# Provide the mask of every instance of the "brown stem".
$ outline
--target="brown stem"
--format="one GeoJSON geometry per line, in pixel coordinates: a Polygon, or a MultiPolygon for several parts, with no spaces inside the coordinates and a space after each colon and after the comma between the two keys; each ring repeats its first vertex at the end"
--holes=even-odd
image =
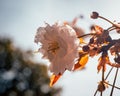
{"type": "Polygon", "coordinates": [[[103,92],[101,90],[100,96],[102,96],[103,92]]]}
{"type": "MultiPolygon", "coordinates": [[[[102,83],[104,86],[103,82],[104,84],[104,69],[105,69],[103,64],[102,68],[103,66],[102,71],[102,83]]],[[[100,96],[102,96],[103,92],[104,91],[101,91],[100,96]]]]}
{"type": "Polygon", "coordinates": [[[103,19],[113,25],[114,25],[114,23],[107,19],[101,16],[97,16],[102,19],[103,19]]]}
{"type": "Polygon", "coordinates": [[[94,96],[96,96],[96,95],[98,91],[97,89],[94,94],[94,96]]]}
{"type": "MultiPolygon", "coordinates": [[[[106,84],[110,86],[114,86],[113,85],[106,82],[103,82],[106,84]]],[[[120,87],[115,86],[113,87],[120,90],[120,87]]]]}
{"type": "Polygon", "coordinates": [[[109,20],[101,16],[97,16],[100,18],[108,22],[114,26],[115,27],[120,28],[120,27],[115,24],[109,20]]]}
{"type": "Polygon", "coordinates": [[[95,35],[95,33],[87,33],[89,34],[85,34],[77,37],[77,38],[81,38],[89,35],[95,35]]]}
{"type": "MultiPolygon", "coordinates": [[[[112,67],[109,71],[106,77],[105,76],[105,81],[107,79],[111,72],[114,67],[112,67]]],[[[98,89],[97,89],[94,94],[94,96],[96,96],[96,95],[98,91],[98,89]]]]}
{"type": "Polygon", "coordinates": [[[108,77],[113,69],[113,68],[112,66],[105,78],[106,81],[108,77]]]}
{"type": "Polygon", "coordinates": [[[102,71],[102,82],[104,82],[104,69],[105,69],[103,64],[102,68],[103,66],[102,71]]]}
{"type": "Polygon", "coordinates": [[[109,62],[107,64],[113,67],[120,68],[120,64],[117,64],[109,62]]]}
{"type": "Polygon", "coordinates": [[[111,91],[110,96],[114,95],[113,94],[114,89],[117,76],[119,68],[118,69],[117,67],[116,72],[113,84],[111,91]]]}
{"type": "Polygon", "coordinates": [[[109,32],[116,29],[116,27],[111,26],[113,27],[107,29],[108,31],[109,32]]]}

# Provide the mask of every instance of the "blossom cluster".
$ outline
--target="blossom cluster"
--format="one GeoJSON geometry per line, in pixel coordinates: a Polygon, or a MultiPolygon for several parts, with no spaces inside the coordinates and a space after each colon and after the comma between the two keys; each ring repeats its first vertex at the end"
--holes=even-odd
{"type": "Polygon", "coordinates": [[[84,31],[80,28],[75,25],[76,22],[78,18],[75,18],[72,23],[68,22],[65,22],[61,24],[56,23],[53,25],[46,24],[46,26],[44,27],[39,27],[35,36],[35,42],[41,44],[40,48],[37,51],[43,54],[43,58],[48,59],[50,63],[50,67],[49,65],[50,70],[53,74],[51,77],[50,87],[51,86],[63,75],[63,74],[66,70],[73,71],[80,69],[82,69],[86,64],[89,58],[89,57],[93,57],[98,55],[99,53],[100,55],[97,67],[98,72],[100,72],[102,69],[102,79],[99,84],[97,90],[101,92],[105,90],[106,86],[109,85],[111,85],[106,82],[104,75],[105,70],[106,72],[106,64],[112,67],[113,68],[114,67],[119,68],[120,66],[120,38],[116,39],[112,39],[111,35],[110,37],[110,32],[114,30],[118,35],[120,32],[120,25],[118,22],[117,24],[112,22],[109,20],[101,16],[96,12],[94,12],[91,14],[91,18],[94,19],[100,18],[105,20],[111,24],[111,25],[109,28],[105,29],[97,25],[92,25],[91,28],[91,32],[87,34],[84,34],[84,31]],[[114,56],[114,62],[111,62],[109,58],[110,57],[108,53],[110,53],[110,55],[114,56]],[[89,37],[88,43],[83,40],[83,37],[89,37]]]}

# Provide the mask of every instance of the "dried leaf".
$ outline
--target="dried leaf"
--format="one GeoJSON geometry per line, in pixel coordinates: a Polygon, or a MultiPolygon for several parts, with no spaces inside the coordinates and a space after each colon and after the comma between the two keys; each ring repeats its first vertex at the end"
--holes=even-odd
{"type": "Polygon", "coordinates": [[[53,74],[50,79],[50,84],[49,84],[51,88],[53,85],[54,85],[61,76],[61,74],[57,75],[55,75],[53,74]]]}
{"type": "Polygon", "coordinates": [[[106,64],[110,62],[109,59],[109,57],[107,56],[103,57],[100,57],[99,59],[99,63],[97,67],[98,72],[99,74],[99,71],[103,68],[105,69],[103,69],[105,72],[106,68],[106,64]]]}
{"type": "Polygon", "coordinates": [[[83,67],[84,67],[88,60],[88,55],[84,55],[86,56],[83,56],[79,62],[79,64],[83,67]]]}
{"type": "Polygon", "coordinates": [[[86,54],[84,55],[80,58],[80,59],[76,65],[75,63],[74,70],[80,69],[83,69],[85,66],[88,60],[88,55],[86,54]]]}
{"type": "Polygon", "coordinates": [[[82,66],[79,64],[79,61],[78,63],[74,65],[74,70],[76,70],[82,66]]]}
{"type": "Polygon", "coordinates": [[[86,44],[86,43],[83,39],[83,38],[78,39],[80,40],[80,44],[86,44]]]}
{"type": "Polygon", "coordinates": [[[100,71],[102,67],[100,62],[97,67],[97,68],[99,74],[100,71]]]}
{"type": "Polygon", "coordinates": [[[90,58],[91,57],[95,57],[93,56],[97,55],[97,51],[99,50],[90,50],[89,53],[90,58]]]}
{"type": "Polygon", "coordinates": [[[97,34],[101,34],[103,32],[103,28],[97,25],[94,26],[94,27],[97,34]]]}

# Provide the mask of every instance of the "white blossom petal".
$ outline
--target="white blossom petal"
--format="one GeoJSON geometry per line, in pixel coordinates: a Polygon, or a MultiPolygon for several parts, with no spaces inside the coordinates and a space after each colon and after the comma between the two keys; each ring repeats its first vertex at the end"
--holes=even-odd
{"type": "Polygon", "coordinates": [[[54,73],[53,74],[57,75],[58,74],[62,74],[66,71],[64,70],[72,70],[73,67],[76,61],[79,57],[78,52],[79,40],[76,35],[75,31],[70,26],[66,25],[61,25],[55,24],[51,26],[48,23],[46,27],[42,27],[38,28],[35,38],[35,42],[37,43],[41,43],[42,44],[41,49],[40,47],[38,51],[42,53],[43,54],[43,58],[45,58],[49,60],[50,62],[50,71],[54,73]]]}

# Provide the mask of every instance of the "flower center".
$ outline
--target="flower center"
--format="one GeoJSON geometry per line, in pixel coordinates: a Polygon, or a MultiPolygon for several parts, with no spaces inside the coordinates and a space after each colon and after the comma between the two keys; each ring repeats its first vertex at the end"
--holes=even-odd
{"type": "Polygon", "coordinates": [[[59,48],[59,44],[55,41],[53,42],[48,43],[48,50],[47,51],[52,53],[55,54],[56,54],[56,52],[59,48]]]}

